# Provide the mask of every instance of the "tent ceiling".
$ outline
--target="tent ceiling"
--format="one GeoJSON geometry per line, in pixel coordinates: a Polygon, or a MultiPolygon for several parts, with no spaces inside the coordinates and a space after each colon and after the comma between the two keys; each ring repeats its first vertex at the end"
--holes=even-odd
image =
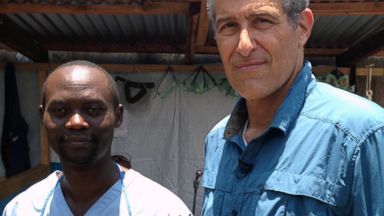
{"type": "MultiPolygon", "coordinates": [[[[193,63],[194,55],[217,54],[213,31],[208,20],[204,0],[86,0],[0,0],[0,43],[5,45],[37,62],[47,62],[50,51],[117,53],[160,53],[183,54],[185,64],[193,63]]],[[[315,15],[315,24],[313,32],[306,46],[306,56],[313,57],[335,57],[338,65],[352,65],[384,49],[384,2],[380,0],[338,1],[312,0],[310,6],[315,15]]]]}

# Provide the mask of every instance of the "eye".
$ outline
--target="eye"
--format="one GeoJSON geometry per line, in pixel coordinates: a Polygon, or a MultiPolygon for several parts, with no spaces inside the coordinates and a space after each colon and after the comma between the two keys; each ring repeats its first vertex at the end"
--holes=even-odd
{"type": "Polygon", "coordinates": [[[225,22],[218,26],[218,33],[224,35],[230,35],[236,33],[237,30],[239,26],[236,22],[225,22]]]}
{"type": "Polygon", "coordinates": [[[105,107],[98,105],[92,105],[87,108],[87,112],[92,116],[97,116],[103,114],[105,111],[106,110],[105,107]]]}
{"type": "Polygon", "coordinates": [[[275,23],[271,20],[267,18],[263,18],[259,17],[260,18],[256,18],[252,20],[252,24],[254,28],[259,29],[267,29],[273,26],[274,24],[275,23]]]}
{"type": "Polygon", "coordinates": [[[48,112],[52,115],[56,117],[63,117],[67,115],[68,111],[69,110],[65,107],[59,106],[54,106],[56,107],[52,107],[48,109],[48,112]]]}

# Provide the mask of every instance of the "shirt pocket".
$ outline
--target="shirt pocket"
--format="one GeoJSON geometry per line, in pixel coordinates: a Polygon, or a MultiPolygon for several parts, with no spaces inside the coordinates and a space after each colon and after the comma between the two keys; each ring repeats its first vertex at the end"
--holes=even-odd
{"type": "Polygon", "coordinates": [[[222,181],[217,182],[217,172],[212,171],[205,169],[203,175],[202,182],[201,184],[205,191],[204,201],[202,215],[208,216],[212,216],[223,215],[222,209],[224,201],[224,198],[226,194],[230,193],[232,185],[227,183],[221,182],[222,181]]]}
{"type": "Polygon", "coordinates": [[[258,210],[263,210],[264,214],[259,212],[257,215],[290,215],[290,213],[294,215],[310,215],[314,212],[318,213],[315,215],[337,215],[341,212],[346,211],[348,198],[349,197],[344,187],[333,182],[313,176],[304,175],[300,175],[284,172],[275,171],[271,173],[264,173],[264,175],[252,176],[249,180],[246,188],[246,192],[254,194],[252,208],[258,210]]]}
{"type": "Polygon", "coordinates": [[[328,180],[322,179],[315,176],[303,175],[291,174],[293,173],[280,172],[274,171],[268,178],[264,185],[263,189],[275,191],[284,193],[292,195],[304,196],[312,198],[328,204],[332,206],[342,206],[346,204],[348,195],[344,193],[342,186],[328,180]]]}

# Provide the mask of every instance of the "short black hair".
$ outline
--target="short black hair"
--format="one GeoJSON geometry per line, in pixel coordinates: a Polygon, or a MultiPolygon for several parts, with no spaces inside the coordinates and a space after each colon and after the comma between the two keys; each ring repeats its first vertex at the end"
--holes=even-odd
{"type": "Polygon", "coordinates": [[[116,108],[119,106],[120,102],[120,98],[118,90],[116,83],[113,78],[105,69],[98,65],[92,62],[84,60],[73,60],[75,61],[70,61],[61,65],[60,65],[52,71],[44,83],[42,89],[42,94],[41,103],[45,108],[46,96],[47,80],[54,72],[60,69],[68,67],[79,66],[91,68],[96,68],[106,76],[108,85],[107,87],[110,92],[111,93],[113,106],[116,108]]]}

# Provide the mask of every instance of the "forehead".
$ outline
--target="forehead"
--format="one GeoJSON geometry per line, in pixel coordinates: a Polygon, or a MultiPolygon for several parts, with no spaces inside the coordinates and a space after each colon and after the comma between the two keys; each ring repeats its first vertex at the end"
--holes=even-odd
{"type": "Polygon", "coordinates": [[[235,5],[233,0],[215,0],[215,4],[216,14],[217,18],[221,18],[223,16],[247,16],[251,14],[258,13],[272,13],[277,15],[282,13],[282,8],[280,0],[236,0],[235,5]]]}
{"type": "Polygon", "coordinates": [[[89,98],[102,98],[107,99],[111,98],[110,92],[108,86],[108,82],[106,76],[103,72],[99,71],[99,69],[85,66],[69,66],[64,68],[60,68],[55,71],[48,77],[45,90],[45,95],[48,102],[52,97],[56,97],[75,100],[79,99],[83,100],[89,98]]]}

